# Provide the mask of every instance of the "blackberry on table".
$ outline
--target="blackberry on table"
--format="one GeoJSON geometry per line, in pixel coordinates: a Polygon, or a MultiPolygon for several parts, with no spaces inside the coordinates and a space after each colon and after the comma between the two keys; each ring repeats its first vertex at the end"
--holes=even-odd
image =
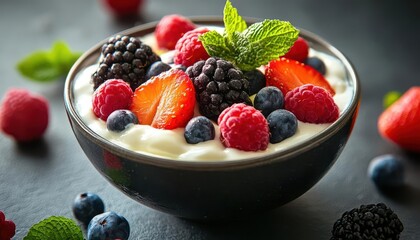
{"type": "Polygon", "coordinates": [[[98,88],[102,83],[109,79],[121,79],[129,83],[131,88],[134,90],[141,84],[146,81],[145,76],[148,68],[153,62],[160,61],[160,57],[154,53],[150,47],[134,37],[125,36],[121,35],[117,35],[108,39],[107,43],[102,46],[101,56],[97,70],[93,73],[92,78],[94,89],[98,88]]]}
{"type": "Polygon", "coordinates": [[[249,83],[241,71],[228,61],[213,57],[211,57],[206,60],[202,60],[187,68],[186,72],[193,81],[196,92],[196,98],[198,102],[200,113],[212,120],[217,122],[218,117],[223,110],[235,103],[244,103],[248,105],[253,105],[248,95],[249,89],[249,83]]]}

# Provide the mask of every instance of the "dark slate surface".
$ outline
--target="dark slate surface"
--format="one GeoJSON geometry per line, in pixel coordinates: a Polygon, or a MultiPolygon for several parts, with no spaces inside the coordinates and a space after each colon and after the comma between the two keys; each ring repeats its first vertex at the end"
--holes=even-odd
{"type": "Polygon", "coordinates": [[[347,146],[334,166],[320,182],[304,195],[292,202],[268,213],[238,222],[206,224],[187,221],[170,216],[142,206],[125,196],[109,184],[99,175],[86,158],[73,135],[67,120],[62,99],[63,81],[50,84],[33,83],[22,78],[15,69],[16,62],[33,50],[40,48],[49,48],[53,41],[59,39],[67,41],[74,50],[85,51],[99,41],[121,30],[146,22],[158,20],[165,14],[178,13],[185,15],[220,15],[224,4],[224,0],[210,1],[181,0],[175,1],[151,0],[147,1],[141,18],[122,22],[114,20],[97,1],[75,0],[42,0],[32,1],[18,0],[10,1],[0,0],[0,96],[10,87],[23,87],[45,95],[51,102],[51,123],[43,140],[33,145],[19,145],[4,135],[0,135],[0,207],[17,225],[16,239],[23,239],[31,225],[51,215],[62,215],[72,218],[71,204],[76,194],[86,191],[94,191],[102,196],[108,210],[114,210],[126,216],[132,227],[132,239],[329,239],[333,222],[346,210],[367,203],[384,202],[397,212],[406,227],[400,239],[420,239],[420,155],[409,154],[383,140],[376,131],[376,121],[382,110],[382,96],[389,90],[406,91],[411,85],[420,85],[420,69],[418,65],[418,55],[420,51],[420,6],[416,1],[366,0],[355,1],[313,0],[288,0],[284,1],[266,0],[254,1],[248,0],[232,1],[242,15],[263,18],[277,18],[290,21],[295,25],[317,33],[341,50],[354,64],[359,73],[363,88],[363,97],[358,120],[347,146]],[[368,163],[374,156],[391,152],[402,157],[407,167],[407,185],[403,190],[385,193],[378,191],[366,175],[368,163]]]}

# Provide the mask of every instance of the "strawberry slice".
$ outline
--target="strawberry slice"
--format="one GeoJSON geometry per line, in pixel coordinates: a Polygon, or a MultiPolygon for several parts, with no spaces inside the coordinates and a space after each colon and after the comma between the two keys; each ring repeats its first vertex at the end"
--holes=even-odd
{"type": "Polygon", "coordinates": [[[378,120],[378,129],[380,134],[385,138],[405,149],[410,151],[419,152],[420,154],[420,86],[411,88],[381,114],[378,120]]]}
{"type": "Polygon", "coordinates": [[[311,67],[304,64],[298,61],[289,59],[282,57],[282,58],[270,61],[267,66],[265,71],[266,81],[268,86],[274,86],[280,89],[284,95],[295,88],[306,84],[310,84],[324,88],[334,96],[335,92],[326,79],[321,74],[311,67]]]}
{"type": "Polygon", "coordinates": [[[145,83],[141,85],[135,90],[130,110],[136,114],[139,120],[140,124],[150,125],[155,128],[166,129],[173,129],[181,127],[185,127],[189,120],[193,117],[195,102],[195,90],[192,81],[185,72],[177,69],[171,69],[171,70],[164,72],[157,76],[153,77],[145,83]]]}

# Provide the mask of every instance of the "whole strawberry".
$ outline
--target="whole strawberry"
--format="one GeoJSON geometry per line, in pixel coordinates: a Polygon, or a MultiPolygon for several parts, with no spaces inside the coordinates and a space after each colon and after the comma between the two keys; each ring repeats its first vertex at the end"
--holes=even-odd
{"type": "Polygon", "coordinates": [[[15,234],[16,227],[13,221],[9,220],[6,220],[5,217],[4,213],[1,211],[0,212],[0,240],[10,240],[15,234]]]}
{"type": "Polygon", "coordinates": [[[47,128],[49,120],[49,107],[47,99],[42,96],[32,93],[25,89],[20,89],[14,88],[7,91],[0,106],[0,128],[5,134],[9,135],[19,142],[25,142],[35,140],[42,137],[47,128]]]}
{"type": "Polygon", "coordinates": [[[416,86],[411,88],[381,114],[378,120],[378,129],[380,134],[385,138],[407,150],[416,152],[420,152],[420,86],[416,86]]]}
{"type": "Polygon", "coordinates": [[[173,15],[168,15],[163,17],[159,22],[156,27],[154,34],[159,48],[167,49],[169,50],[173,50],[178,40],[187,32],[192,30],[196,28],[195,24],[188,19],[180,15],[176,14],[171,14],[173,15]]]}
{"type": "Polygon", "coordinates": [[[307,59],[309,51],[309,46],[306,40],[301,37],[298,37],[298,38],[290,49],[284,56],[286,58],[295,60],[300,62],[304,62],[307,59]]]}

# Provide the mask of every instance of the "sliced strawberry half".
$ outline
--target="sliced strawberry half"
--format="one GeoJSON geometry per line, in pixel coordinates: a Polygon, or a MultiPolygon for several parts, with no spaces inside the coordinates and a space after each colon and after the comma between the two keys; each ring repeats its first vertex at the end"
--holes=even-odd
{"type": "Polygon", "coordinates": [[[174,68],[157,76],[153,77],[145,83],[141,85],[135,90],[130,110],[137,115],[140,124],[149,125],[156,128],[165,129],[173,129],[181,127],[185,127],[189,120],[193,117],[195,102],[195,90],[192,81],[185,72],[175,69],[174,68]]]}
{"type": "Polygon", "coordinates": [[[335,95],[335,91],[324,77],[324,76],[311,67],[304,64],[298,61],[289,59],[282,57],[282,58],[270,61],[265,70],[266,81],[268,86],[274,86],[278,88],[282,91],[284,95],[295,88],[306,84],[310,84],[324,88],[334,96],[335,95]]]}

